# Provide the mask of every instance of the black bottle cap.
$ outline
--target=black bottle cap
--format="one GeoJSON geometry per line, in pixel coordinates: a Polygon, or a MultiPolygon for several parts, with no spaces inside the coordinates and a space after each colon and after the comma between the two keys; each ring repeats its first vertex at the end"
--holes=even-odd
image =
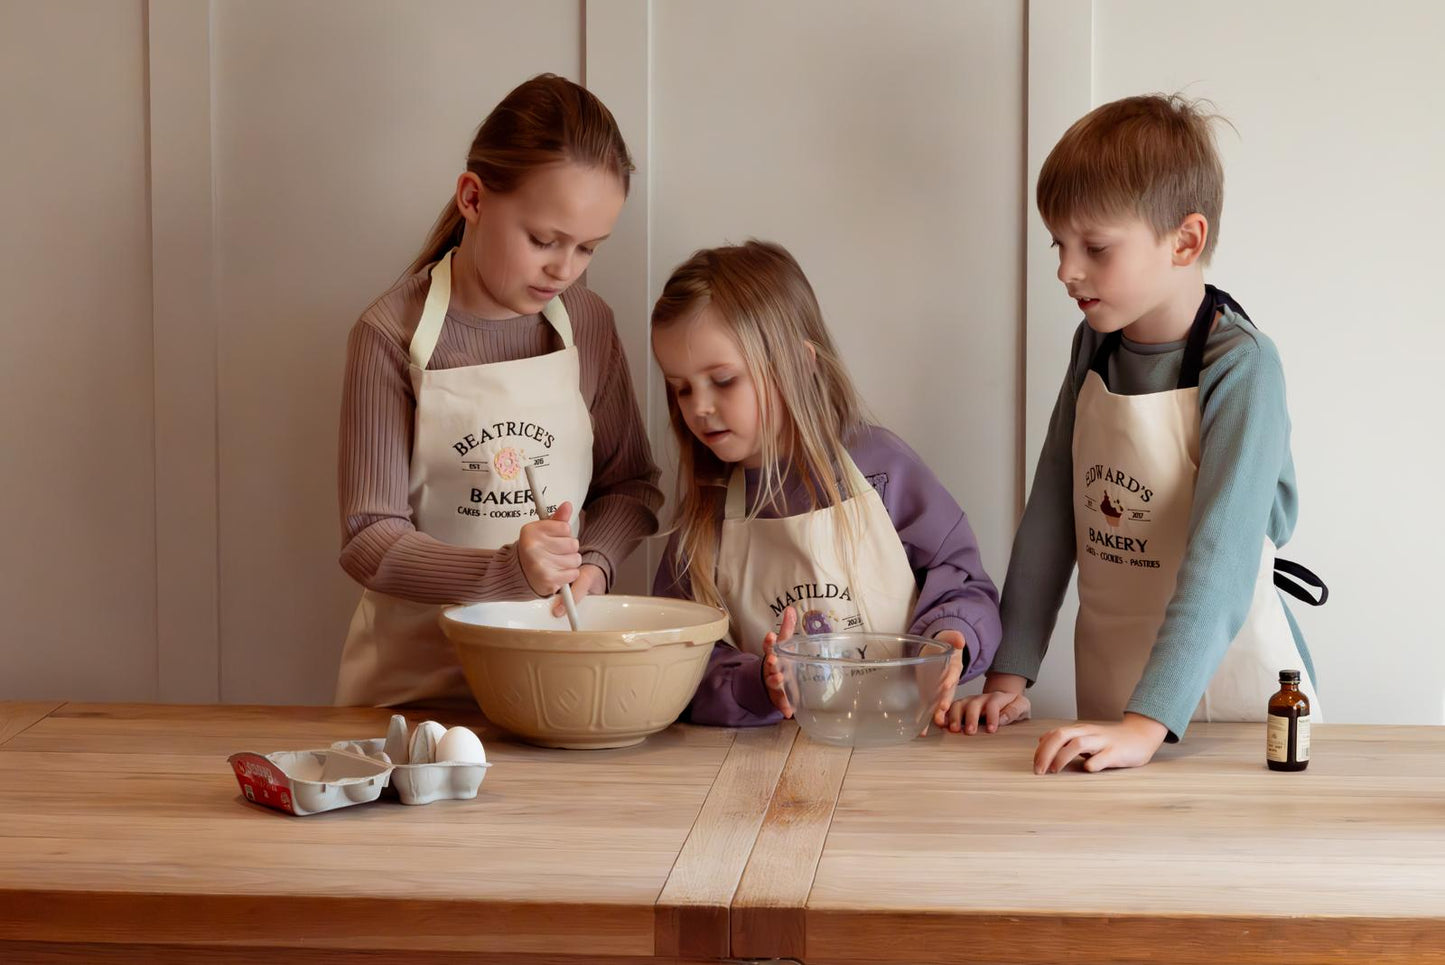
{"type": "Polygon", "coordinates": [[[1301,674],[1299,670],[1283,670],[1279,672],[1279,681],[1282,683],[1298,683],[1301,678],[1301,674]]]}

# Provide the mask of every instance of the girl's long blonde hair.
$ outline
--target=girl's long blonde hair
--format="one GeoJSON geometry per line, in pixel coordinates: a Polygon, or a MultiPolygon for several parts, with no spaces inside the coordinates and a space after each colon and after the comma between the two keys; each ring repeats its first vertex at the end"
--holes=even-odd
{"type": "MultiPolygon", "coordinates": [[[[476,174],[486,189],[499,195],[515,191],[525,177],[540,167],[566,162],[602,169],[618,177],[626,195],[634,166],[615,119],[599,98],[576,83],[546,72],[522,83],[504,97],[479,126],[467,156],[466,170],[476,174]]],[[[465,223],[453,197],[448,199],[422,247],[405,274],[412,274],[441,258],[448,250],[461,244],[465,223]]]]}
{"type": "MultiPolygon", "coordinates": [[[[688,321],[707,305],[735,339],[758,395],[762,465],[758,496],[747,517],[752,519],[765,507],[783,510],[783,482],[789,470],[799,478],[813,507],[836,506],[857,495],[850,474],[840,471],[848,458],[845,441],[865,423],[862,403],[827,331],[815,293],[795,258],[776,243],[750,240],[741,245],[699,250],[674,270],[654,308],[651,320],[653,330],[688,321]]],[[[717,556],[726,491],[733,465],[720,460],[687,428],[673,390],[667,397],[671,425],[679,454],[675,516],[668,532],[678,532],[674,579],[688,576],[694,599],[722,606],[716,580],[717,556]]],[[[842,512],[838,531],[840,555],[852,565],[847,549],[857,531],[857,520],[842,512]]]]}

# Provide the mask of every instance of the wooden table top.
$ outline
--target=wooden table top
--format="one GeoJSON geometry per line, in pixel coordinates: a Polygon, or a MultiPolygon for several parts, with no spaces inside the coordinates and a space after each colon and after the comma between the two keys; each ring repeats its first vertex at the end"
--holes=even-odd
{"type": "Polygon", "coordinates": [[[634,748],[580,753],[541,749],[504,739],[477,714],[429,713],[443,723],[476,726],[494,764],[476,799],[410,807],[386,801],[297,818],[245,803],[225,758],[232,752],[326,747],[335,740],[383,735],[390,712],[370,709],[10,704],[0,717],[0,846],[0,941],[194,943],[335,949],[487,952],[520,962],[528,955],[648,958],[698,951],[708,958],[727,955],[727,908],[796,730],[790,727],[748,732],[676,726],[634,748]]]}
{"type": "Polygon", "coordinates": [[[1048,722],[1026,722],[990,736],[931,735],[901,747],[853,751],[814,744],[790,725],[739,731],[678,725],[634,748],[580,753],[532,748],[493,730],[476,714],[434,712],[424,716],[477,727],[495,764],[476,800],[409,807],[387,801],[298,818],[246,804],[224,759],[232,752],[324,747],[334,740],[382,735],[389,711],[364,709],[0,703],[0,961],[243,961],[284,949],[286,961],[376,961],[386,951],[420,962],[694,962],[789,956],[809,963],[1086,962],[1445,961],[1445,728],[1319,725],[1307,772],[1268,772],[1261,724],[1200,724],[1146,769],[1033,776],[1030,751],[1048,722]]]}
{"type": "Polygon", "coordinates": [[[1019,962],[1128,962],[1445,961],[1445,727],[1319,726],[1314,729],[1313,761],[1303,773],[1273,772],[1265,767],[1263,724],[1195,724],[1182,744],[1164,747],[1148,767],[1089,774],[1079,770],[1037,777],[1031,770],[1037,738],[1058,722],[1029,721],[983,737],[932,735],[901,747],[837,751],[799,739],[780,784],[834,788],[832,808],[778,834],[771,811],[752,861],[757,864],[770,837],[797,862],[813,861],[816,870],[804,894],[774,895],[790,886],[749,866],[734,902],[735,953],[785,952],[811,962],[1019,962]]]}

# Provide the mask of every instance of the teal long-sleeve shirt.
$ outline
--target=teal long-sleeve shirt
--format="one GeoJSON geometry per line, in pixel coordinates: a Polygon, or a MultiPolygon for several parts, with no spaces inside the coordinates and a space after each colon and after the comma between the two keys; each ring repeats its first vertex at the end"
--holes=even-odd
{"type": "MultiPolygon", "coordinates": [[[[1207,340],[1199,386],[1201,413],[1200,462],[1184,557],[1148,663],[1125,709],[1164,723],[1173,741],[1183,735],[1203,693],[1250,610],[1263,535],[1282,547],[1294,532],[1298,506],[1283,370],[1275,344],[1246,318],[1226,308],[1207,340]]],[[[1073,501],[1072,441],[1077,397],[1102,336],[1081,322],[1075,334],[1069,367],[1054,408],[1021,524],[1016,535],[1001,599],[1003,638],[990,672],[1017,674],[1035,683],[1076,559],[1073,501]]],[[[1136,395],[1176,389],[1186,343],[1145,344],[1125,340],[1109,362],[1109,385],[1114,393],[1136,395]]],[[[1296,645],[1313,680],[1314,669],[1297,624],[1289,619],[1296,645]]]]}

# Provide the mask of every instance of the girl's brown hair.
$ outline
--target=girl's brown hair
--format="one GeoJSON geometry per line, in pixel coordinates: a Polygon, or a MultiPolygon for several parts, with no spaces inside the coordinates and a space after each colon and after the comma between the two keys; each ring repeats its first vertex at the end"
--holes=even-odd
{"type": "MultiPolygon", "coordinates": [[[[758,395],[762,460],[761,488],[749,517],[768,505],[781,508],[783,479],[778,469],[790,464],[814,507],[836,505],[856,495],[849,474],[838,474],[848,457],[844,441],[865,423],[861,401],[826,329],[815,293],[794,256],[777,244],[750,239],[746,244],[700,250],[673,271],[651,315],[654,330],[691,319],[708,305],[736,340],[758,395]]],[[[694,599],[721,606],[715,575],[722,507],[733,466],[718,459],[687,427],[673,390],[668,390],[668,410],[679,457],[676,513],[671,529],[679,534],[675,578],[688,574],[694,599]]],[[[857,525],[843,513],[839,541],[846,546],[857,525]]]]}
{"type": "MultiPolygon", "coordinates": [[[[603,102],[585,88],[557,75],[544,73],[522,83],[505,96],[480,125],[469,150],[466,166],[488,190],[502,195],[515,190],[529,173],[548,165],[571,162],[607,171],[618,177],[626,195],[634,165],[614,118],[603,102]]],[[[453,197],[449,198],[407,274],[413,273],[438,259],[461,241],[465,223],[453,197]]]]}

